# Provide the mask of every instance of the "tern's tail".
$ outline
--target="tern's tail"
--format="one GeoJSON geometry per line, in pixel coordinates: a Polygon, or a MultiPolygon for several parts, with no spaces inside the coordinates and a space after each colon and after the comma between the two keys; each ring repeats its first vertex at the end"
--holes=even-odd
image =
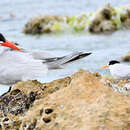
{"type": "Polygon", "coordinates": [[[78,60],[87,56],[91,54],[91,53],[78,52],[74,52],[74,53],[64,56],[60,57],[48,58],[43,60],[43,63],[46,63],[49,69],[58,69],[62,67],[60,66],[70,62],[77,60],[78,60]]]}

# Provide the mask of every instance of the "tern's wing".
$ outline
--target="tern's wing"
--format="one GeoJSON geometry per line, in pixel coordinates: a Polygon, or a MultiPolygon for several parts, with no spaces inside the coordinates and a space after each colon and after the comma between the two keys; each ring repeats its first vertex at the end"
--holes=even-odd
{"type": "Polygon", "coordinates": [[[43,63],[46,63],[49,69],[56,69],[60,67],[60,66],[73,61],[78,60],[87,56],[91,54],[91,53],[78,52],[74,52],[74,53],[64,56],[60,57],[47,58],[43,59],[43,63]]]}
{"type": "Polygon", "coordinates": [[[42,60],[43,62],[43,63],[47,64],[48,68],[51,69],[57,69],[61,68],[61,65],[77,60],[87,56],[91,54],[92,53],[80,52],[74,52],[70,54],[65,56],[57,57],[53,55],[46,51],[41,51],[37,50],[31,51],[24,50],[24,52],[29,54],[35,59],[42,60]]]}
{"type": "Polygon", "coordinates": [[[44,64],[43,64],[41,60],[36,60],[29,55],[30,54],[20,52],[12,51],[8,51],[4,53],[2,54],[4,55],[0,55],[0,83],[3,82],[7,83],[6,82],[8,81],[9,82],[17,80],[16,81],[27,79],[31,79],[30,80],[43,75],[46,73],[47,73],[47,66],[44,64]]]}
{"type": "Polygon", "coordinates": [[[77,60],[78,60],[91,54],[92,53],[82,52],[74,52],[71,54],[65,56],[59,57],[57,57],[51,54],[47,51],[33,50],[29,51],[31,50],[28,50],[20,48],[24,54],[25,53],[26,53],[30,55],[35,59],[37,60],[41,60],[44,62],[41,62],[47,64],[48,68],[51,69],[57,69],[62,68],[61,65],[77,60]]]}

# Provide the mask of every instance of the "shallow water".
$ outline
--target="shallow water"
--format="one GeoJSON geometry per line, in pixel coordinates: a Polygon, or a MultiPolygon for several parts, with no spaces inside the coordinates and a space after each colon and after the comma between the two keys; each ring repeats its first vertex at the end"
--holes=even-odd
{"type": "MultiPolygon", "coordinates": [[[[89,12],[94,11],[98,8],[109,2],[114,6],[119,6],[124,5],[130,2],[127,0],[120,1],[118,0],[113,1],[111,0],[103,0],[99,2],[95,2],[95,0],[49,0],[45,1],[41,0],[10,0],[0,0],[0,31],[10,40],[15,41],[21,44],[24,48],[31,49],[37,49],[46,50],[57,55],[64,55],[70,53],[74,51],[81,51],[92,52],[94,53],[90,56],[78,61],[71,64],[66,65],[64,69],[58,70],[50,71],[47,76],[41,77],[39,80],[42,82],[47,82],[59,78],[69,75],[75,72],[81,68],[87,69],[92,72],[97,71],[102,74],[110,72],[106,71],[99,70],[99,67],[103,65],[108,63],[109,60],[114,59],[119,59],[130,50],[130,34],[129,30],[118,31],[112,34],[108,35],[92,35],[88,33],[80,34],[77,33],[73,34],[55,34],[38,36],[24,35],[22,32],[23,27],[30,17],[39,15],[40,14],[46,14],[69,15],[75,15],[84,12],[89,12]],[[15,17],[10,17],[11,12],[15,17]]],[[[0,94],[7,90],[7,87],[0,86],[0,94]]]]}

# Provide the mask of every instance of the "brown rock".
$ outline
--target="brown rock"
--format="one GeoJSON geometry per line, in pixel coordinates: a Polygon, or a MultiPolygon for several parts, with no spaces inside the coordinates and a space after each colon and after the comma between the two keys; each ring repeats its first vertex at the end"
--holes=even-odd
{"type": "Polygon", "coordinates": [[[67,87],[71,80],[71,78],[70,77],[66,77],[66,78],[58,80],[56,80],[50,83],[44,83],[42,84],[36,81],[29,81],[23,82],[25,81],[18,82],[13,88],[10,93],[9,93],[2,97],[0,97],[0,124],[2,124],[3,128],[2,126],[3,130],[5,128],[12,129],[19,128],[19,127],[22,122],[20,119],[20,113],[21,115],[21,116],[32,107],[33,102],[38,99],[43,98],[52,93],[56,91],[57,91],[62,88],[67,87]],[[9,119],[8,123],[6,125],[3,123],[3,119],[6,117],[10,118],[9,119]]]}
{"type": "Polygon", "coordinates": [[[122,57],[122,61],[127,62],[129,62],[130,60],[130,52],[129,52],[124,56],[122,57]]]}
{"type": "MultiPolygon", "coordinates": [[[[22,115],[18,114],[17,116],[11,115],[13,114],[7,115],[7,119],[0,118],[2,123],[2,129],[5,126],[2,120],[11,122],[7,123],[9,128],[13,129],[18,128],[22,130],[25,129],[48,130],[81,130],[79,129],[88,130],[98,130],[102,129],[115,130],[130,130],[130,97],[125,96],[122,94],[117,93],[107,86],[106,86],[100,81],[101,77],[96,74],[92,74],[87,71],[80,71],[69,78],[63,79],[59,79],[58,82],[54,81],[46,85],[52,84],[52,90],[54,86],[60,86],[58,91],[54,91],[51,94],[50,92],[44,96],[44,92],[40,90],[40,88],[36,89],[35,87],[29,87],[28,92],[27,89],[28,84],[22,92],[27,93],[31,91],[36,90],[40,91],[41,95],[34,102],[31,106],[28,111],[24,112],[22,115]]],[[[19,89],[22,91],[22,85],[19,89]]],[[[16,88],[18,89],[18,85],[16,88]]]]}
{"type": "Polygon", "coordinates": [[[41,15],[30,19],[27,23],[24,28],[24,33],[30,34],[34,34],[47,33],[53,32],[53,24],[54,24],[58,22],[58,23],[63,22],[67,22],[67,17],[65,16],[57,16],[45,15],[41,15]]]}
{"type": "Polygon", "coordinates": [[[130,29],[130,4],[127,5],[123,7],[124,9],[124,11],[125,13],[121,15],[121,19],[122,23],[125,28],[130,29]]]}
{"type": "Polygon", "coordinates": [[[99,19],[110,20],[111,18],[113,8],[112,8],[110,4],[106,4],[106,5],[98,9],[95,13],[95,18],[99,19]]]}
{"type": "Polygon", "coordinates": [[[95,22],[93,21],[93,24],[92,23],[89,29],[89,31],[94,33],[101,33],[101,32],[112,32],[115,31],[115,27],[112,21],[108,21],[108,20],[100,21],[98,25],[97,21],[96,21],[97,19],[95,20],[95,22]],[[95,24],[96,23],[96,24],[95,24]]]}
{"type": "Polygon", "coordinates": [[[112,12],[114,8],[111,7],[110,4],[108,4],[103,7],[99,9],[95,12],[95,15],[92,21],[92,22],[89,27],[89,31],[93,33],[106,32],[111,32],[116,30],[115,26],[112,21],[111,19],[112,15],[112,12]]]}
{"type": "Polygon", "coordinates": [[[104,76],[101,80],[101,82],[105,85],[106,85],[111,88],[112,88],[113,91],[117,92],[130,97],[130,80],[115,80],[114,77],[111,76],[111,75],[108,75],[104,76]]]}

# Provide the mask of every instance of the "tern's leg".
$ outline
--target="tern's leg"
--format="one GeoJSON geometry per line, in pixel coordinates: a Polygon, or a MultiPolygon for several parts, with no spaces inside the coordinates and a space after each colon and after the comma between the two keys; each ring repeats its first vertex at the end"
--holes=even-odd
{"type": "Polygon", "coordinates": [[[6,92],[0,96],[1,97],[5,95],[6,94],[11,91],[12,86],[10,86],[7,92],[6,92]]]}

